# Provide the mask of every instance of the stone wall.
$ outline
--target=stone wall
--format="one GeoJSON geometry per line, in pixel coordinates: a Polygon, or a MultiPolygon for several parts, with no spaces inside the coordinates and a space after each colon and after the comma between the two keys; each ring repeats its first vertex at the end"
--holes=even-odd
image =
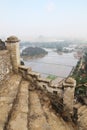
{"type": "Polygon", "coordinates": [[[30,81],[33,86],[32,85],[31,89],[35,89],[36,87],[36,89],[40,89],[46,91],[50,92],[48,93],[53,93],[59,96],[60,98],[63,97],[62,83],[63,81],[59,84],[61,85],[57,84],[59,85],[54,85],[52,84],[52,80],[42,78],[40,74],[41,73],[37,73],[33,71],[32,70],[31,68],[27,67],[21,65],[20,67],[19,65],[19,71],[25,79],[30,81]],[[33,87],[34,85],[34,88],[33,87]]]}
{"type": "Polygon", "coordinates": [[[10,54],[9,54],[8,50],[4,50],[0,51],[0,83],[2,83],[2,82],[9,73],[12,72],[12,67],[10,58],[10,54]]]}

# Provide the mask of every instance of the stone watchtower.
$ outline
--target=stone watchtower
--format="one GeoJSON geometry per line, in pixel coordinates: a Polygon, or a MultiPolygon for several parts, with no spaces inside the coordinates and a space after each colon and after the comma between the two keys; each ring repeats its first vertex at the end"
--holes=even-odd
{"type": "Polygon", "coordinates": [[[6,42],[7,44],[6,43],[7,49],[8,49],[10,53],[11,59],[13,70],[13,71],[17,73],[18,71],[18,67],[20,64],[20,55],[19,42],[20,41],[17,37],[13,36],[11,36],[7,38],[6,42]]]}
{"type": "Polygon", "coordinates": [[[66,110],[71,114],[73,114],[73,107],[74,103],[73,105],[74,101],[74,94],[76,85],[76,81],[72,78],[70,77],[66,79],[63,83],[64,92],[63,95],[63,102],[65,106],[65,110],[66,110]]]}

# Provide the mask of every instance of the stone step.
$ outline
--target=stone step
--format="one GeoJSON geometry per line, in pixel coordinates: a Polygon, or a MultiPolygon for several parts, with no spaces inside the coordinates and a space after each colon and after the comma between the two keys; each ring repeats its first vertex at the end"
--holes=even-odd
{"type": "Polygon", "coordinates": [[[36,92],[32,91],[30,91],[30,116],[29,121],[30,119],[29,126],[30,130],[51,130],[51,129],[47,122],[42,109],[41,105],[40,100],[36,92]]]}
{"type": "Polygon", "coordinates": [[[44,108],[44,111],[47,118],[47,120],[52,130],[59,130],[57,129],[61,130],[65,130],[65,128],[61,122],[58,118],[55,118],[55,116],[53,112],[48,112],[50,111],[44,108]]]}
{"type": "Polygon", "coordinates": [[[87,130],[87,116],[85,117],[81,117],[83,118],[78,119],[78,122],[79,130],[87,130]]]}
{"type": "Polygon", "coordinates": [[[82,114],[79,114],[78,118],[78,122],[79,121],[86,118],[87,116],[87,107],[85,110],[80,113],[82,114]]]}
{"type": "Polygon", "coordinates": [[[22,81],[20,85],[20,87],[19,92],[17,96],[16,103],[14,105],[13,110],[11,114],[11,117],[7,125],[7,129],[5,130],[28,130],[28,125],[27,127],[28,121],[28,97],[29,99],[28,92],[29,82],[25,81],[22,81]]]}
{"type": "Polygon", "coordinates": [[[87,107],[82,111],[81,112],[80,114],[79,112],[78,118],[81,118],[87,116],[87,107]]]}
{"type": "Polygon", "coordinates": [[[78,115],[79,115],[87,108],[84,104],[84,106],[81,106],[78,110],[78,115]]]}
{"type": "Polygon", "coordinates": [[[87,118],[87,114],[83,115],[78,118],[78,122],[82,121],[83,119],[87,118]]]}
{"type": "Polygon", "coordinates": [[[44,109],[45,114],[47,118],[47,120],[52,130],[74,130],[74,128],[70,125],[66,124],[63,119],[59,116],[57,116],[52,112],[50,112],[48,108],[44,107],[43,109],[44,109]]]}
{"type": "Polygon", "coordinates": [[[82,110],[82,115],[87,115],[87,106],[86,108],[83,112],[82,110]]]}
{"type": "Polygon", "coordinates": [[[81,103],[78,103],[73,106],[78,109],[82,106],[81,103]]]}
{"type": "Polygon", "coordinates": [[[76,130],[74,127],[71,122],[65,122],[61,117],[60,120],[63,126],[65,126],[65,130],[76,130]]]}
{"type": "Polygon", "coordinates": [[[11,76],[11,78],[0,86],[0,130],[4,130],[7,123],[9,119],[11,111],[17,95],[19,89],[19,85],[21,81],[21,76],[15,74],[11,76]]]}

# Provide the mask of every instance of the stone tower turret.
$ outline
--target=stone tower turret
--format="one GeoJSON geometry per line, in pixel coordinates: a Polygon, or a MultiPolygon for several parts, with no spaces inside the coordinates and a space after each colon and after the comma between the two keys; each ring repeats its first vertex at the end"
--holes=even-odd
{"type": "Polygon", "coordinates": [[[63,83],[64,92],[63,95],[63,102],[65,106],[65,109],[68,110],[69,113],[73,114],[73,107],[74,103],[73,105],[74,101],[74,94],[76,85],[76,81],[72,78],[70,77],[66,79],[63,83]]]}
{"type": "Polygon", "coordinates": [[[6,41],[7,45],[7,49],[9,50],[11,58],[12,65],[13,67],[13,71],[17,73],[18,71],[18,67],[20,64],[20,56],[19,43],[19,39],[18,38],[14,36],[9,36],[11,37],[8,37],[6,41]]]}

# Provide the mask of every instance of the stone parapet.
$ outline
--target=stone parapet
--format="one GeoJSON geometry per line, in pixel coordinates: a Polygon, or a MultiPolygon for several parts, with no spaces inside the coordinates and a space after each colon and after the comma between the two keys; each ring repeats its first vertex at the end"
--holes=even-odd
{"type": "Polygon", "coordinates": [[[51,81],[50,79],[38,78],[39,83],[40,82],[44,82],[49,84],[51,81]]]}
{"type": "Polygon", "coordinates": [[[19,68],[19,70],[23,70],[28,72],[27,73],[31,70],[32,70],[31,67],[27,67],[23,65],[20,65],[19,68]]]}
{"type": "MultiPolygon", "coordinates": [[[[63,95],[62,94],[63,92],[62,87],[59,86],[58,88],[58,85],[52,85],[52,80],[43,78],[41,77],[40,73],[39,73],[32,71],[31,67],[28,67],[21,65],[19,67],[19,72],[22,74],[23,78],[24,78],[30,82],[34,87],[35,85],[35,89],[39,89],[50,92],[50,93],[54,93],[58,95],[60,96],[58,97],[62,97],[63,95]]],[[[33,89],[32,87],[31,89],[33,89]]]]}
{"type": "Polygon", "coordinates": [[[28,73],[27,74],[38,79],[40,78],[40,73],[39,73],[32,71],[28,71],[28,73]]]}

